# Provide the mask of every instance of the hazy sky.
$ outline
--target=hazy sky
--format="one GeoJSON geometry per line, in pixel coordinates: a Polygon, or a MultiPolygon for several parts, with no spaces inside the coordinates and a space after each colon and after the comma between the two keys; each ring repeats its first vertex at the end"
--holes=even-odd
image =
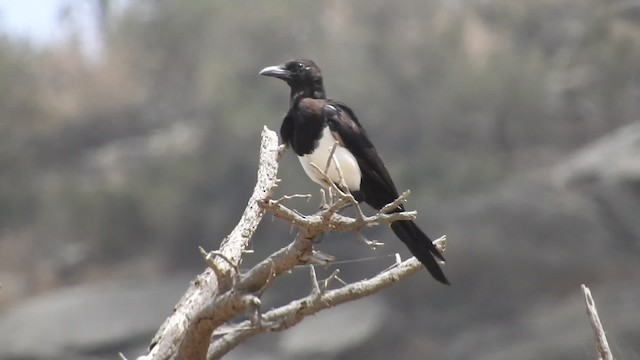
{"type": "Polygon", "coordinates": [[[58,24],[59,8],[66,0],[0,0],[0,27],[8,33],[22,37],[27,37],[37,42],[45,42],[54,39],[61,34],[61,30],[58,24]]]}

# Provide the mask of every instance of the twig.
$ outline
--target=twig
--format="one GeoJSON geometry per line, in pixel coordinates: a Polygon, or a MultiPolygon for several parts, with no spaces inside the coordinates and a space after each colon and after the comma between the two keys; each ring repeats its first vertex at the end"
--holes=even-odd
{"type": "MultiPolygon", "coordinates": [[[[447,244],[446,239],[446,235],[444,235],[438,239],[434,240],[433,243],[440,253],[444,253],[446,250],[446,246],[447,244]]],[[[445,262],[440,260],[436,259],[440,264],[445,264],[445,262]]]]}
{"type": "Polygon", "coordinates": [[[340,269],[336,269],[331,275],[321,282],[323,282],[321,293],[327,292],[326,291],[332,281],[335,280],[339,281],[346,286],[347,284],[342,281],[338,276],[339,272],[340,273],[340,269]]]}
{"type": "Polygon", "coordinates": [[[356,236],[368,246],[373,250],[375,250],[379,247],[384,246],[384,243],[376,241],[377,240],[370,240],[364,236],[361,232],[356,232],[356,236]]]}
{"type": "Polygon", "coordinates": [[[281,331],[296,325],[305,317],[327,308],[349,301],[353,301],[377,292],[392,285],[398,281],[415,273],[423,268],[420,262],[412,257],[393,268],[370,279],[363,280],[332,290],[328,290],[319,296],[312,290],[311,294],[306,297],[275,309],[269,311],[263,314],[263,323],[261,328],[252,327],[250,321],[240,322],[235,328],[225,335],[213,341],[208,354],[208,359],[218,359],[243,341],[250,337],[266,331],[281,331]]]}
{"type": "Polygon", "coordinates": [[[335,151],[339,145],[339,141],[335,141],[330,149],[329,155],[326,162],[324,170],[319,169],[317,165],[313,164],[311,165],[315,167],[321,172],[325,179],[329,184],[335,184],[329,176],[329,171],[332,161],[335,165],[338,173],[339,178],[340,186],[344,187],[345,191],[348,192],[349,190],[346,185],[341,168],[339,163],[335,157],[335,151]]]}
{"type": "Polygon", "coordinates": [[[410,190],[406,190],[406,191],[402,193],[399,197],[392,202],[384,206],[380,211],[381,213],[385,213],[386,214],[392,212],[402,205],[403,203],[407,201],[407,199],[410,194],[410,190]]]}
{"type": "Polygon", "coordinates": [[[331,263],[335,262],[336,258],[335,256],[328,254],[324,252],[320,251],[314,249],[308,261],[310,265],[320,265],[325,266],[331,263]]]}
{"type": "MultiPolygon", "coordinates": [[[[348,192],[344,191],[336,184],[333,181],[324,171],[315,164],[314,163],[310,163],[310,164],[323,178],[330,186],[330,189],[332,189],[337,192],[338,195],[342,197],[346,197],[348,193],[348,192]]],[[[336,163],[336,167],[338,171],[339,179],[342,179],[340,183],[344,182],[341,170],[337,162],[336,163]]],[[[328,160],[335,161],[335,157],[333,157],[328,160]]]]}
{"type": "Polygon", "coordinates": [[[394,263],[382,271],[381,273],[383,273],[395,268],[400,264],[403,262],[399,253],[395,253],[394,259],[394,263]]]}
{"type": "Polygon", "coordinates": [[[585,299],[586,309],[592,328],[599,360],[613,360],[613,356],[609,347],[603,326],[601,324],[596,306],[590,290],[586,285],[582,284],[581,286],[585,299]]]}
{"type": "MultiPolygon", "coordinates": [[[[214,267],[218,267],[214,259],[217,257],[221,258],[225,262],[234,270],[233,275],[238,275],[240,271],[236,263],[235,263],[221,252],[219,251],[212,251],[208,252],[201,247],[198,248],[205,261],[211,264],[214,267]]],[[[242,251],[245,252],[247,251],[242,251]]]]}
{"type": "Polygon", "coordinates": [[[335,158],[334,157],[335,152],[339,144],[339,142],[337,141],[335,141],[330,150],[329,156],[328,156],[325,168],[323,173],[326,175],[328,175],[330,165],[332,161],[336,163],[337,165],[337,162],[335,158]]]}
{"type": "Polygon", "coordinates": [[[334,154],[331,154],[331,159],[334,163],[336,167],[336,169],[338,173],[340,185],[344,188],[346,193],[350,193],[350,190],[346,184],[346,183],[341,167],[334,154]]]}
{"type": "Polygon", "coordinates": [[[312,196],[311,194],[294,194],[292,195],[285,195],[274,201],[277,203],[282,203],[289,200],[298,198],[305,199],[308,201],[312,196]]]}
{"type": "MultiPolygon", "coordinates": [[[[366,216],[360,220],[343,216],[337,213],[341,207],[340,205],[348,201],[342,196],[338,201],[328,208],[323,209],[316,214],[304,216],[280,204],[273,200],[265,200],[258,203],[262,208],[271,212],[275,217],[288,222],[293,225],[299,227],[328,225],[328,229],[344,231],[358,231],[365,227],[376,226],[382,224],[390,224],[396,221],[403,220],[415,220],[417,213],[414,211],[408,211],[385,214],[381,213],[368,217],[366,216]]],[[[345,194],[345,197],[351,195],[345,194]]]]}

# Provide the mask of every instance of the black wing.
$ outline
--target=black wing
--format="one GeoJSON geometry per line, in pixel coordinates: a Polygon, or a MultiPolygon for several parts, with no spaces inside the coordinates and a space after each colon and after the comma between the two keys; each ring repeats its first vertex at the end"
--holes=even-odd
{"type": "Polygon", "coordinates": [[[283,120],[280,130],[281,139],[283,143],[287,146],[290,146],[292,141],[294,130],[294,124],[292,116],[288,113],[283,120]]]}
{"type": "Polygon", "coordinates": [[[357,160],[362,174],[361,186],[360,190],[366,203],[378,210],[398,197],[398,192],[384,164],[352,109],[340,102],[328,100],[323,108],[324,115],[330,129],[341,144],[351,152],[357,160]]]}
{"type": "MultiPolygon", "coordinates": [[[[336,139],[355,156],[362,174],[359,194],[366,203],[378,210],[398,197],[396,188],[385,166],[363,128],[352,110],[344,104],[334,101],[328,101],[323,107],[325,120],[336,139]]],[[[391,229],[408,248],[413,255],[423,264],[435,279],[445,284],[450,284],[435,258],[436,257],[444,261],[443,257],[427,235],[412,221],[396,221],[391,225],[391,229]]],[[[405,210],[401,205],[396,211],[405,210]]]]}

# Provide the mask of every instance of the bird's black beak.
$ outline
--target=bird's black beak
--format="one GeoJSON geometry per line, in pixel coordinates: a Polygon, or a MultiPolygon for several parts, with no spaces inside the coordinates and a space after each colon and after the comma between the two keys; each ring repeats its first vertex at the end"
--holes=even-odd
{"type": "Polygon", "coordinates": [[[291,78],[291,74],[288,70],[284,69],[282,65],[277,65],[279,66],[270,66],[263,69],[259,72],[259,75],[261,75],[273,77],[278,78],[283,80],[287,80],[291,78]]]}

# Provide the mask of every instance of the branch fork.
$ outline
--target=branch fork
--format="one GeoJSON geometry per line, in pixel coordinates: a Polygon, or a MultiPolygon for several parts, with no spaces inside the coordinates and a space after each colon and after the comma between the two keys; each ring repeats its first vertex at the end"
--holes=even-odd
{"type": "MultiPolygon", "coordinates": [[[[399,257],[393,267],[368,279],[348,284],[339,278],[339,269],[319,282],[313,265],[309,266],[311,287],[309,295],[264,313],[260,297],[269,287],[274,279],[297,266],[313,263],[320,253],[313,249],[313,239],[328,231],[354,232],[373,248],[382,244],[366,239],[360,232],[366,227],[390,223],[400,220],[414,220],[416,211],[396,211],[408,196],[408,191],[372,217],[364,215],[357,202],[345,185],[341,169],[335,159],[336,143],[332,147],[330,156],[323,171],[314,165],[330,184],[329,193],[332,202],[313,215],[303,215],[285,206],[288,200],[300,198],[309,199],[309,195],[286,195],[274,200],[272,197],[279,181],[277,174],[278,162],[286,150],[284,146],[278,146],[277,134],[265,127],[263,131],[257,184],[239,223],[229,236],[223,240],[219,250],[208,252],[200,247],[200,252],[208,267],[192,284],[153,339],[149,353],[137,359],[218,359],[249,337],[266,332],[281,331],[297,324],[305,317],[327,308],[373,294],[422,269],[420,262],[413,258],[400,262],[399,257]],[[267,211],[299,230],[293,242],[272,254],[244,273],[239,270],[243,254],[247,252],[255,230],[267,211]],[[331,162],[335,162],[340,179],[339,186],[329,180],[327,175],[331,162]],[[353,218],[339,214],[342,208],[353,204],[357,215],[353,218]],[[248,319],[233,325],[229,321],[244,314],[248,319]],[[338,288],[329,290],[330,286],[336,282],[341,284],[338,288]]],[[[331,256],[325,256],[321,263],[331,261],[331,256]]]]}

